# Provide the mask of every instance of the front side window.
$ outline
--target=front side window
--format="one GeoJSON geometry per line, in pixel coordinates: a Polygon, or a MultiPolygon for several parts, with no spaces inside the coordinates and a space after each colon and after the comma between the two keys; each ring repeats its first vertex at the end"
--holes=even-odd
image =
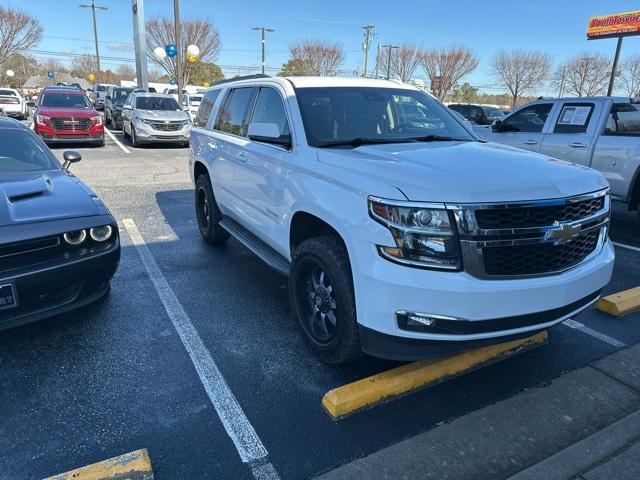
{"type": "Polygon", "coordinates": [[[277,124],[281,137],[286,136],[290,134],[289,126],[282,99],[279,93],[274,88],[261,88],[257,99],[251,123],[266,123],[277,124]]]}
{"type": "Polygon", "coordinates": [[[42,97],[41,106],[45,107],[58,108],[92,108],[92,105],[84,95],[63,93],[45,93],[42,97]]]}
{"type": "Polygon", "coordinates": [[[614,104],[608,118],[605,128],[605,135],[640,136],[640,105],[636,104],[623,103],[619,104],[614,104]]]}
{"type": "Polygon", "coordinates": [[[332,146],[337,143],[394,143],[438,140],[474,140],[468,132],[448,110],[423,91],[395,88],[355,87],[325,87],[321,88],[297,88],[297,96],[309,145],[319,147],[332,146]]]}
{"type": "Polygon", "coordinates": [[[501,131],[516,132],[541,133],[551,110],[553,104],[549,103],[532,105],[524,108],[515,113],[503,121],[501,131]]]}
{"type": "Polygon", "coordinates": [[[123,88],[117,88],[112,91],[111,96],[113,102],[116,103],[123,104],[126,100],[133,89],[123,88]]]}
{"type": "Polygon", "coordinates": [[[13,129],[0,129],[0,174],[43,171],[61,168],[46,146],[38,142],[32,133],[21,130],[13,129]]]}
{"type": "Polygon", "coordinates": [[[594,103],[565,103],[562,108],[554,129],[554,133],[586,133],[594,108],[594,103]]]}
{"type": "Polygon", "coordinates": [[[232,89],[226,102],[220,113],[216,123],[216,130],[237,135],[242,135],[244,122],[254,91],[253,87],[232,89]]]}
{"type": "Polygon", "coordinates": [[[486,119],[492,122],[496,120],[503,119],[505,116],[503,112],[498,108],[494,107],[487,107],[483,106],[482,109],[484,112],[486,119]]]}
{"type": "Polygon", "coordinates": [[[220,93],[220,90],[214,90],[206,93],[203,98],[199,107],[194,123],[195,126],[204,128],[207,125],[210,114],[216,100],[220,93]]]}
{"type": "Polygon", "coordinates": [[[169,111],[182,110],[176,100],[172,97],[137,97],[135,108],[139,110],[169,111]]]}

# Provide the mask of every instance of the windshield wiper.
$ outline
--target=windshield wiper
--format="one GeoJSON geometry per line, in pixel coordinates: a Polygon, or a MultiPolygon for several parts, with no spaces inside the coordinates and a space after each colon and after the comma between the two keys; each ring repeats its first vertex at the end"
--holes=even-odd
{"type": "Polygon", "coordinates": [[[421,142],[442,141],[465,141],[468,139],[463,139],[445,136],[435,135],[425,135],[427,136],[412,137],[406,140],[421,142]]]}
{"type": "Polygon", "coordinates": [[[335,147],[344,146],[357,147],[365,145],[385,144],[398,143],[405,143],[413,141],[413,139],[374,139],[360,137],[342,141],[331,142],[320,144],[316,147],[321,148],[335,147]]]}

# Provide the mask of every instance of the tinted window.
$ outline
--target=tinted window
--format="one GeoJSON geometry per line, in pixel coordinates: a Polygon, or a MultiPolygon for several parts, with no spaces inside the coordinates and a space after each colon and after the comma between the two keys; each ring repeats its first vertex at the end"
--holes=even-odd
{"type": "Polygon", "coordinates": [[[60,108],[92,108],[92,106],[88,99],[84,95],[80,95],[76,93],[72,94],[66,93],[46,93],[42,96],[41,105],[45,107],[60,108]]]}
{"type": "Polygon", "coordinates": [[[253,115],[251,122],[260,123],[272,123],[278,125],[280,136],[286,135],[290,135],[289,127],[282,99],[279,93],[274,88],[261,88],[257,99],[253,115]]]}
{"type": "Polygon", "coordinates": [[[493,121],[504,118],[504,114],[499,108],[493,107],[482,107],[483,110],[487,119],[493,121]]]}
{"type": "Polygon", "coordinates": [[[605,134],[610,135],[640,135],[640,105],[623,103],[625,104],[614,104],[605,127],[605,134]]]}
{"type": "Polygon", "coordinates": [[[0,95],[5,96],[17,96],[16,93],[11,90],[0,89],[0,95]]]}
{"type": "Polygon", "coordinates": [[[537,104],[526,107],[515,113],[502,122],[502,131],[519,132],[540,133],[542,130],[553,105],[551,104],[537,104]]]}
{"type": "Polygon", "coordinates": [[[124,103],[129,95],[132,91],[134,89],[120,88],[115,88],[111,93],[111,97],[114,103],[124,103]]]}
{"type": "Polygon", "coordinates": [[[253,94],[253,87],[248,88],[239,88],[231,91],[223,109],[221,111],[216,123],[216,129],[222,131],[238,135],[242,134],[243,123],[253,94]]]}
{"type": "Polygon", "coordinates": [[[357,139],[365,139],[383,143],[414,141],[418,138],[434,135],[462,140],[472,140],[468,132],[452,115],[446,108],[422,91],[405,89],[364,87],[325,87],[323,88],[297,88],[297,97],[305,127],[308,143],[313,146],[321,146],[326,143],[347,142],[357,139]]]}
{"type": "Polygon", "coordinates": [[[194,123],[195,126],[204,128],[207,124],[211,111],[214,105],[216,100],[220,93],[220,90],[214,90],[206,93],[203,98],[199,107],[194,123]]]}
{"type": "Polygon", "coordinates": [[[554,133],[586,133],[594,108],[594,103],[565,103],[562,107],[561,111],[554,129],[554,133]]]}
{"type": "Polygon", "coordinates": [[[32,133],[21,130],[13,129],[0,129],[0,174],[4,173],[27,172],[57,169],[59,165],[52,156],[45,146],[35,138],[32,133]]]}
{"type": "Polygon", "coordinates": [[[172,97],[137,97],[135,108],[142,110],[182,110],[176,100],[172,97]]]}
{"type": "Polygon", "coordinates": [[[101,92],[102,92],[106,91],[106,87],[103,85],[97,85],[96,87],[96,91],[101,92]]]}

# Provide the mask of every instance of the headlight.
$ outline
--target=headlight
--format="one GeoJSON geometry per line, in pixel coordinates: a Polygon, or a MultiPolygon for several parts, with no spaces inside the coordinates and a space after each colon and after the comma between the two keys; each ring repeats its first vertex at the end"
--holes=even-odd
{"type": "Polygon", "coordinates": [[[113,230],[111,226],[105,225],[106,226],[95,227],[90,229],[90,235],[93,240],[97,242],[103,242],[108,240],[112,236],[113,230]]]}
{"type": "Polygon", "coordinates": [[[101,114],[100,116],[99,114],[98,116],[90,118],[95,122],[96,125],[101,125],[103,123],[101,114]]]}
{"type": "Polygon", "coordinates": [[[40,125],[45,125],[46,123],[49,119],[50,118],[42,115],[36,115],[36,123],[40,125]]]}
{"type": "Polygon", "coordinates": [[[80,230],[72,232],[68,232],[63,235],[63,237],[66,243],[73,246],[81,245],[86,239],[88,233],[84,230],[80,230]]]}
{"type": "Polygon", "coordinates": [[[461,268],[459,246],[452,220],[450,214],[443,205],[438,205],[411,203],[396,202],[373,197],[369,197],[369,211],[372,218],[389,229],[396,243],[396,247],[378,246],[380,254],[387,259],[404,264],[438,269],[457,270],[461,268]]]}

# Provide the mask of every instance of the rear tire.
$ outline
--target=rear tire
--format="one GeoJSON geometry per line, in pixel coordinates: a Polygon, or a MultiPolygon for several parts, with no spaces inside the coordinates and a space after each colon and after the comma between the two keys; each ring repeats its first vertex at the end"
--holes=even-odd
{"type": "Polygon", "coordinates": [[[131,127],[131,143],[133,147],[140,147],[141,145],[137,138],[135,131],[135,129],[132,124],[131,127]]]}
{"type": "Polygon", "coordinates": [[[214,245],[224,245],[231,235],[226,230],[219,225],[222,215],[216,202],[209,176],[205,174],[201,174],[196,180],[195,191],[195,207],[199,230],[202,237],[207,243],[214,245]]]}
{"type": "Polygon", "coordinates": [[[340,364],[352,361],[363,355],[360,345],[355,305],[355,297],[351,270],[348,256],[340,239],[334,236],[321,236],[304,241],[295,250],[289,278],[289,294],[291,307],[304,338],[321,360],[329,364],[340,364]]]}
{"type": "Polygon", "coordinates": [[[126,130],[124,123],[123,121],[122,131],[123,133],[123,138],[127,140],[129,140],[130,137],[126,130]]]}

